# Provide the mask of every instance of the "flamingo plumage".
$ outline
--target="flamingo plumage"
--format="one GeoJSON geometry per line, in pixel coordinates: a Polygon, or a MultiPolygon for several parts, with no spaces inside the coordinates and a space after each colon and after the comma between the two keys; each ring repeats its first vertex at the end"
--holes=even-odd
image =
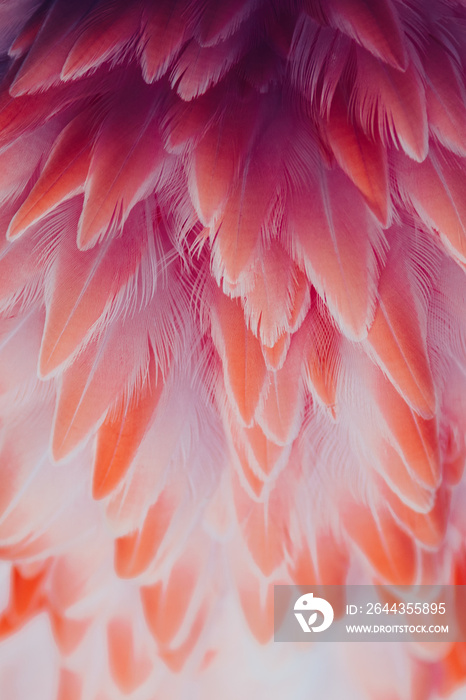
{"type": "Polygon", "coordinates": [[[272,643],[274,584],[465,584],[466,334],[466,7],[462,0],[117,0],[5,0],[0,5],[1,82],[0,87],[0,696],[7,699],[82,700],[287,697],[362,700],[428,700],[465,697],[466,653],[462,641],[444,645],[279,645],[272,643]]]}

